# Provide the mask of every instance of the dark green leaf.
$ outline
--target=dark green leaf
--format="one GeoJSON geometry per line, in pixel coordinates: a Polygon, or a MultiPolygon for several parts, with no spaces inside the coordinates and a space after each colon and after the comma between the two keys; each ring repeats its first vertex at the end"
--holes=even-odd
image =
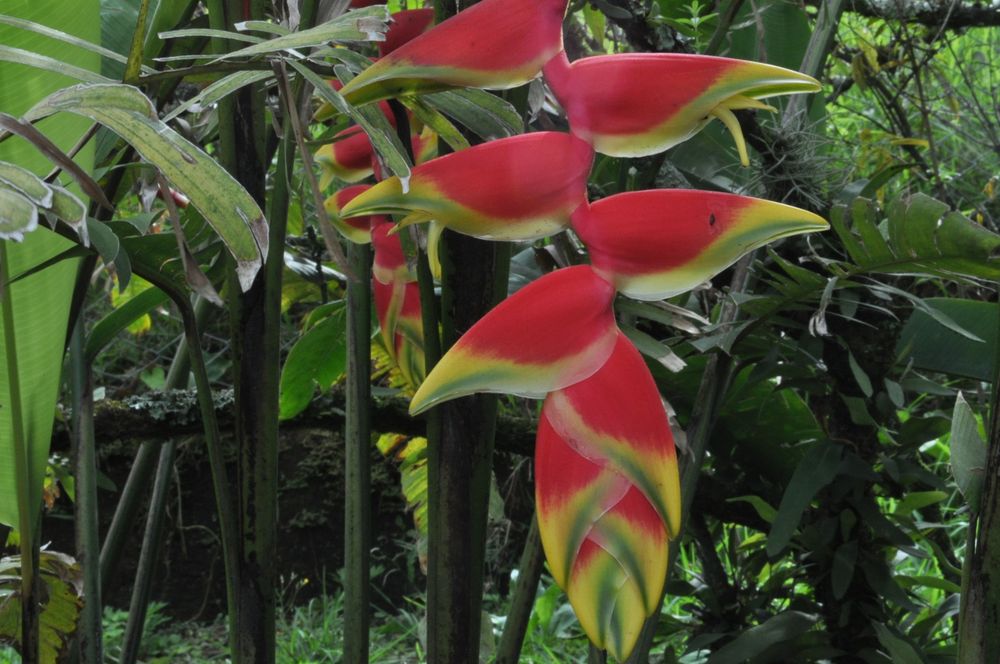
{"type": "Polygon", "coordinates": [[[833,592],[835,598],[839,599],[843,598],[847,591],[853,578],[858,554],[858,543],[855,539],[840,545],[834,553],[831,578],[831,584],[833,592]]]}
{"type": "Polygon", "coordinates": [[[745,631],[732,641],[721,648],[709,657],[708,664],[740,664],[760,654],[773,645],[793,639],[808,631],[817,621],[816,616],[796,611],[786,611],[770,618],[763,623],[745,631]]]}
{"type": "Polygon", "coordinates": [[[520,115],[511,104],[498,96],[483,90],[468,89],[447,91],[423,96],[423,100],[430,106],[440,111],[485,140],[491,140],[516,135],[524,131],[523,121],[520,115]]]}
{"type": "Polygon", "coordinates": [[[777,515],[777,511],[763,499],[758,496],[752,495],[742,496],[727,499],[727,502],[747,502],[752,506],[760,517],[768,523],[772,523],[777,515]]]}
{"type": "Polygon", "coordinates": [[[799,524],[803,514],[817,492],[831,482],[837,474],[842,459],[842,448],[838,445],[822,442],[813,445],[802,459],[795,471],[782,498],[777,514],[768,537],[767,552],[769,556],[775,557],[786,547],[799,524]]]}
{"type": "Polygon", "coordinates": [[[873,394],[873,388],[870,379],[857,362],[850,350],[847,350],[849,367],[858,385],[866,397],[870,398],[873,394]]]}
{"type": "Polygon", "coordinates": [[[888,652],[894,664],[925,664],[925,660],[921,655],[915,645],[910,642],[904,637],[882,623],[874,622],[873,625],[880,643],[888,652]]]}
{"type": "Polygon", "coordinates": [[[935,310],[940,312],[970,334],[983,340],[979,343],[946,327],[926,310],[915,310],[901,331],[896,351],[902,362],[912,361],[916,368],[989,381],[993,380],[992,371],[997,350],[997,305],[993,303],[953,298],[927,298],[923,301],[935,310]]]}

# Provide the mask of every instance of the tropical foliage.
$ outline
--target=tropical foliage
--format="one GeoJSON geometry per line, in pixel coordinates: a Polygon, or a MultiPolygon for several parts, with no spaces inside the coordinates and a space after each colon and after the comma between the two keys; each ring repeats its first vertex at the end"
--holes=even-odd
{"type": "MultiPolygon", "coordinates": [[[[65,9],[45,0],[0,13],[0,517],[11,549],[0,562],[0,637],[27,661],[138,661],[162,551],[178,441],[142,441],[105,534],[98,510],[101,450],[107,443],[99,415],[122,334],[162,335],[157,359],[137,350],[149,396],[186,387],[211,472],[230,661],[273,662],[289,627],[278,614],[282,530],[279,422],[295,422],[333,387],[343,428],[343,470],[322,491],[343,493],[343,566],[333,610],[308,625],[337,633],[334,659],[374,662],[395,648],[371,642],[373,546],[381,519],[371,511],[373,447],[397,469],[414,522],[425,626],[399,635],[432,663],[541,658],[537,635],[587,635],[591,661],[991,661],[1000,655],[1000,591],[989,573],[1000,553],[992,517],[998,507],[997,305],[989,303],[997,273],[996,149],[998,145],[997,83],[988,73],[997,51],[993,11],[960,5],[943,17],[904,7],[889,17],[833,0],[804,7],[792,3],[493,0],[430,3],[96,0],[65,9]],[[125,625],[102,619],[103,602],[149,485],[152,489],[125,625]],[[505,518],[522,552],[511,598],[483,600],[492,519],[505,518]],[[76,541],[66,554],[41,547],[61,487],[71,498],[76,541]],[[54,427],[71,431],[73,465],[68,471],[50,457],[54,427]],[[396,399],[417,419],[381,420],[396,399]],[[527,474],[511,470],[511,456],[534,457],[527,474]],[[512,498],[527,477],[533,508],[512,498]]],[[[382,616],[379,630],[409,619],[382,616]]]]}

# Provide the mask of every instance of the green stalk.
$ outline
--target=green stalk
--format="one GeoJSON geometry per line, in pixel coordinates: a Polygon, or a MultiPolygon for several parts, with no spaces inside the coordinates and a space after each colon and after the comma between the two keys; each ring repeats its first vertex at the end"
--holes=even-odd
{"type": "Polygon", "coordinates": [[[520,656],[544,563],[544,553],[541,544],[537,518],[533,515],[530,528],[518,567],[518,574],[515,588],[498,648],[495,664],[517,664],[520,660],[520,656]]]}
{"type": "MultiPolygon", "coordinates": [[[[428,662],[477,662],[480,639],[487,513],[498,399],[492,395],[474,395],[439,405],[441,427],[438,439],[429,441],[428,462],[428,662]]],[[[446,345],[450,345],[506,294],[506,281],[509,264],[509,245],[482,241],[445,231],[443,240],[442,325],[446,345]]]]}
{"type": "MultiPolygon", "coordinates": [[[[131,467],[113,516],[100,553],[100,570],[102,594],[108,593],[120,561],[122,551],[134,524],[143,497],[152,480],[154,466],[160,447],[160,442],[146,440],[141,443],[131,467]]],[[[168,390],[186,388],[191,366],[189,358],[188,338],[185,334],[178,344],[166,376],[164,388],[168,390]]],[[[200,328],[209,312],[208,303],[198,297],[194,306],[196,326],[200,328]]],[[[187,301],[181,293],[175,293],[172,297],[187,301]]]]}
{"type": "MultiPolygon", "coordinates": [[[[201,349],[198,320],[207,317],[210,304],[200,299],[192,308],[185,294],[153,275],[141,275],[165,291],[179,308],[184,326],[185,335],[178,347],[165,384],[165,389],[178,389],[186,383],[190,372],[194,375],[219,518],[224,565],[227,579],[227,602],[231,647],[236,642],[234,629],[236,606],[234,585],[238,567],[235,558],[238,542],[234,504],[226,475],[220,435],[210,386],[201,349]]],[[[130,661],[126,657],[136,657],[140,646],[150,593],[162,542],[163,518],[176,444],[171,439],[161,447],[144,539],[131,600],[122,661],[130,661]],[[157,491],[163,477],[162,490],[157,491]]],[[[136,489],[133,500],[137,501],[141,493],[136,489]]]]}
{"type": "Polygon", "coordinates": [[[100,553],[100,574],[102,594],[107,594],[112,588],[112,582],[119,565],[123,548],[131,532],[143,498],[151,482],[154,466],[160,446],[159,442],[145,440],[141,444],[137,452],[117,505],[100,553]]]}
{"type": "Polygon", "coordinates": [[[165,442],[161,448],[146,527],[138,565],[136,583],[131,597],[120,661],[121,664],[133,664],[137,661],[153,579],[162,551],[162,529],[176,448],[176,441],[172,439],[165,442]]]}
{"type": "MultiPolygon", "coordinates": [[[[231,268],[227,286],[230,315],[235,405],[234,431],[237,448],[237,498],[240,540],[236,581],[236,649],[232,659],[239,664],[274,663],[275,656],[277,516],[278,406],[280,294],[287,207],[287,158],[279,160],[279,172],[271,201],[267,201],[265,181],[269,161],[265,144],[265,101],[262,85],[254,85],[229,96],[227,105],[219,107],[220,151],[222,163],[267,212],[269,224],[269,254],[261,273],[247,292],[242,292],[231,268]]],[[[222,29],[229,29],[237,21],[264,18],[260,0],[249,1],[244,12],[243,0],[213,0],[210,10],[214,15],[213,28],[222,18],[222,29]]]]}
{"type": "Polygon", "coordinates": [[[24,430],[18,368],[16,336],[11,298],[9,266],[6,241],[0,241],[0,307],[2,311],[6,359],[7,364],[11,414],[15,452],[18,504],[18,526],[20,541],[22,656],[22,664],[33,664],[39,661],[38,616],[38,607],[36,599],[38,587],[35,565],[37,550],[31,502],[31,480],[29,473],[27,441],[24,430]]]}
{"type": "MultiPolygon", "coordinates": [[[[474,395],[448,402],[436,408],[438,421],[428,421],[428,532],[427,641],[428,663],[478,662],[479,656],[487,513],[498,399],[492,395],[474,395]]],[[[443,339],[442,348],[446,349],[506,295],[506,273],[509,266],[509,246],[483,241],[446,231],[443,236],[441,254],[443,266],[441,320],[443,339]]],[[[436,3],[435,12],[438,22],[475,4],[477,0],[436,3]]]]}
{"type": "Polygon", "coordinates": [[[81,661],[90,664],[103,663],[102,642],[102,610],[99,551],[100,547],[97,487],[97,469],[93,414],[93,389],[91,365],[85,357],[82,316],[77,318],[70,341],[70,357],[75,439],[75,477],[76,481],[75,522],[77,558],[83,570],[83,603],[79,649],[81,661]]]}
{"type": "Polygon", "coordinates": [[[370,477],[371,423],[370,417],[371,379],[371,285],[370,278],[372,255],[370,245],[349,243],[348,252],[351,276],[347,288],[347,363],[345,443],[345,580],[344,663],[363,664],[369,660],[369,624],[370,600],[369,575],[371,536],[371,481],[370,477]]]}
{"type": "MultiPolygon", "coordinates": [[[[958,643],[958,664],[977,664],[994,661],[1000,656],[1000,578],[996,575],[1000,567],[1000,356],[993,366],[993,387],[991,397],[990,423],[986,470],[980,505],[971,506],[965,557],[958,643]]],[[[1000,330],[1000,316],[996,324],[1000,330]]]]}
{"type": "Polygon", "coordinates": [[[178,355],[167,378],[167,385],[180,385],[186,381],[189,372],[184,365],[189,365],[194,376],[217,509],[224,566],[226,575],[227,615],[230,651],[236,652],[236,618],[237,614],[236,589],[238,585],[239,563],[238,559],[239,535],[235,501],[227,475],[220,430],[216,415],[213,395],[200,343],[199,322],[207,316],[211,305],[205,300],[199,298],[193,308],[186,306],[179,307],[185,327],[185,337],[178,349],[178,353],[186,349],[186,362],[178,355]]]}

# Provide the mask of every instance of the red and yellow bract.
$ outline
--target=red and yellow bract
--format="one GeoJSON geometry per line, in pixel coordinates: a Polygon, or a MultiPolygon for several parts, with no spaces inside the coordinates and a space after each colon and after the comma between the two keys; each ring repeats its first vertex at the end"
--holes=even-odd
{"type": "Polygon", "coordinates": [[[352,126],[336,134],[332,143],[320,147],[313,156],[321,169],[320,188],[324,189],[330,185],[334,178],[350,183],[358,182],[372,175],[373,171],[373,149],[366,133],[360,127],[352,126]]]}
{"type": "Polygon", "coordinates": [[[375,63],[352,80],[341,92],[349,102],[356,105],[396,96],[437,91],[455,87],[503,89],[523,84],[536,77],[545,63],[562,50],[562,23],[568,0],[484,0],[434,27],[375,63]]]}
{"type": "Polygon", "coordinates": [[[615,348],[605,365],[586,380],[549,395],[543,407],[536,442],[536,499],[541,539],[553,577],[566,591],[589,638],[621,661],[631,652],[646,617],[656,611],[666,574],[668,541],[679,530],[680,512],[679,479],[672,435],[658,391],[640,355],[620,332],[615,348]]]}
{"type": "Polygon", "coordinates": [[[328,215],[333,226],[348,240],[357,244],[368,244],[371,240],[371,229],[375,222],[375,218],[367,216],[363,217],[343,218],[340,210],[350,201],[371,187],[371,185],[362,184],[344,188],[329,196],[324,203],[324,208],[328,215]]]}
{"type": "Polygon", "coordinates": [[[538,397],[578,382],[590,376],[604,364],[616,344],[617,330],[612,309],[614,288],[587,265],[557,270],[529,284],[493,309],[464,334],[432,370],[411,401],[410,413],[417,414],[442,401],[478,392],[502,392],[538,397]]]}
{"type": "Polygon", "coordinates": [[[389,233],[393,223],[384,218],[376,216],[370,233],[374,250],[373,277],[373,291],[376,314],[380,324],[383,344],[408,384],[415,387],[421,383],[424,377],[423,334],[419,289],[415,278],[410,272],[400,238],[389,233]]]}
{"type": "Polygon", "coordinates": [[[544,76],[567,113],[571,131],[592,143],[598,152],[619,157],[637,157],[658,153],[691,137],[714,117],[724,122],[735,138],[743,161],[747,162],[745,144],[732,110],[751,108],[774,110],[758,100],[776,95],[816,91],[821,88],[815,79],[800,73],[772,65],[718,57],[681,54],[654,54],[634,53],[589,57],[570,63],[564,52],[545,65],[544,76]]]}
{"type": "Polygon", "coordinates": [[[434,9],[422,9],[406,10],[394,13],[391,17],[391,22],[385,36],[385,40],[379,43],[379,51],[381,56],[386,56],[426,31],[433,25],[434,17],[434,9]]]}
{"type": "Polygon", "coordinates": [[[658,300],[690,290],[731,265],[745,253],[783,237],[827,229],[828,223],[817,215],[795,207],[760,199],[724,193],[689,190],[647,190],[614,195],[577,210],[572,219],[574,230],[586,245],[595,271],[612,281],[621,293],[640,300],[658,300]]]}
{"type": "Polygon", "coordinates": [[[586,201],[586,184],[594,153],[588,144],[568,134],[556,132],[539,132],[497,140],[434,159],[413,169],[408,183],[395,176],[387,178],[350,202],[342,211],[342,215],[399,214],[406,215],[399,226],[434,220],[455,231],[480,238],[504,240],[529,240],[559,232],[568,226],[570,215],[586,201]]]}

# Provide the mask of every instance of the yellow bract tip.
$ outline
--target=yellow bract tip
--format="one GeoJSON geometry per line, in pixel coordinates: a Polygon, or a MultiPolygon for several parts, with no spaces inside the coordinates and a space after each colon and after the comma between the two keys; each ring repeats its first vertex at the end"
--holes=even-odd
{"type": "Polygon", "coordinates": [[[738,120],[732,111],[726,105],[719,105],[710,112],[710,116],[718,118],[722,122],[733,137],[739,154],[741,165],[747,167],[750,163],[746,143],[738,120]]]}

